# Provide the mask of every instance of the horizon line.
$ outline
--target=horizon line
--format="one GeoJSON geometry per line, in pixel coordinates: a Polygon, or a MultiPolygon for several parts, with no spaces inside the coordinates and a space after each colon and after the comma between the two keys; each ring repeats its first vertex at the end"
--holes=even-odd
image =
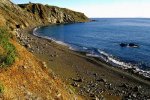
{"type": "Polygon", "coordinates": [[[140,19],[144,18],[147,19],[145,18],[150,19],[150,17],[88,17],[91,18],[142,18],[140,19]]]}

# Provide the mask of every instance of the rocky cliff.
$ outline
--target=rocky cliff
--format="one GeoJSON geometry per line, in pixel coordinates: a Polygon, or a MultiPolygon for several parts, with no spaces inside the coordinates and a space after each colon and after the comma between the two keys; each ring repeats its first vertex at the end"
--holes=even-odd
{"type": "Polygon", "coordinates": [[[2,20],[0,24],[2,26],[6,26],[12,31],[14,31],[14,29],[19,28],[23,28],[33,25],[31,26],[36,25],[37,25],[41,23],[40,20],[36,19],[34,15],[30,13],[26,12],[28,11],[23,10],[17,5],[14,4],[8,0],[2,0],[4,1],[0,1],[0,20],[2,20]]]}
{"type": "Polygon", "coordinates": [[[43,24],[57,23],[80,22],[84,22],[88,21],[88,18],[82,13],[76,12],[68,9],[51,6],[39,4],[31,4],[33,3],[27,4],[22,4],[18,5],[14,4],[8,0],[1,0],[0,7],[0,21],[1,19],[0,25],[2,26],[6,26],[13,30],[17,28],[22,28],[30,26],[35,26],[43,24]]]}
{"type": "Polygon", "coordinates": [[[65,8],[61,8],[54,6],[45,5],[39,4],[35,4],[29,3],[31,4],[23,4],[19,5],[20,7],[29,12],[34,14],[34,15],[39,17],[40,20],[44,23],[61,23],[76,22],[83,22],[88,21],[88,18],[82,13],[73,11],[65,8]]]}

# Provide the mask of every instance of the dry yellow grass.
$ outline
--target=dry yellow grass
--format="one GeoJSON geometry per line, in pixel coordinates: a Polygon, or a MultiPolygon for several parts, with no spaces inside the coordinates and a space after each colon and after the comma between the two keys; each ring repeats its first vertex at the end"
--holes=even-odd
{"type": "Polygon", "coordinates": [[[13,41],[12,42],[16,47],[19,54],[19,57],[17,61],[11,67],[4,69],[0,69],[0,80],[1,82],[4,86],[4,93],[2,98],[10,100],[11,99],[17,99],[21,100],[28,99],[34,99],[49,100],[53,99],[66,100],[73,100],[76,98],[78,98],[78,100],[82,99],[73,93],[71,93],[71,89],[69,93],[69,91],[62,81],[59,79],[54,77],[54,76],[50,70],[48,72],[47,68],[45,68],[42,62],[37,59],[23,47],[18,44],[17,42],[13,41]]]}

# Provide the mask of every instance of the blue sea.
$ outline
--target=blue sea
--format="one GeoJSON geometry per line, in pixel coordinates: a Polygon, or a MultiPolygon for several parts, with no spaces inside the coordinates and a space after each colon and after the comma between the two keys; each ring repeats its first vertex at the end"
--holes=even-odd
{"type": "Polygon", "coordinates": [[[40,28],[36,29],[34,34],[38,35],[39,36],[51,39],[59,43],[69,45],[70,49],[78,51],[82,51],[87,53],[87,56],[91,56],[98,57],[103,60],[114,65],[114,66],[119,67],[126,69],[130,68],[134,68],[136,72],[143,75],[147,77],[150,77],[150,19],[146,18],[95,18],[96,21],[84,23],[63,24],[45,26],[40,28]],[[139,46],[138,48],[126,47],[121,47],[119,44],[121,43],[134,43],[138,45],[139,46]]]}

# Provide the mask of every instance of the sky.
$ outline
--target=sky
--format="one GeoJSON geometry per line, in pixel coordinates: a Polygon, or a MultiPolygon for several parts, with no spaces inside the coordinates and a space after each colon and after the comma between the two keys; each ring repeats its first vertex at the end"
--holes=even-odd
{"type": "Polygon", "coordinates": [[[133,18],[150,18],[150,0],[10,0],[13,2],[17,4],[24,3],[28,3],[29,1],[33,3],[39,3],[53,5],[57,6],[71,9],[77,11],[85,13],[85,15],[86,15],[91,18],[112,18],[110,17],[117,18],[124,18],[128,17],[133,18]]]}

